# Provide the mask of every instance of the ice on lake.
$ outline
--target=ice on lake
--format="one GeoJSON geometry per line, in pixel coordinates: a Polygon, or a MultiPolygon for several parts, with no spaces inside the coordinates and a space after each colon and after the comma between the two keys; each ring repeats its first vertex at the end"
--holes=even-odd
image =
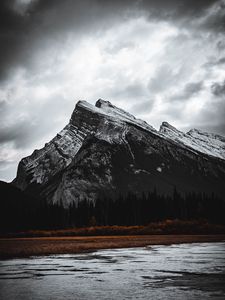
{"type": "Polygon", "coordinates": [[[52,299],[56,300],[109,299],[204,299],[225,299],[225,242],[219,243],[204,243],[184,244],[165,246],[151,246],[143,248],[136,248],[103,250],[91,253],[72,255],[55,255],[22,259],[13,259],[0,261],[0,299],[5,300],[52,299]]]}

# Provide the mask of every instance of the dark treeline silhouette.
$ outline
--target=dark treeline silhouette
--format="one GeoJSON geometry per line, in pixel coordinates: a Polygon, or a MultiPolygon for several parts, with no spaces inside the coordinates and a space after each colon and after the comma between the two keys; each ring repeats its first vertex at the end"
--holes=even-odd
{"type": "Polygon", "coordinates": [[[77,206],[74,204],[70,206],[68,212],[69,221],[72,226],[103,225],[123,225],[127,226],[132,225],[145,225],[149,223],[169,219],[192,220],[206,220],[213,223],[221,224],[225,223],[224,217],[225,213],[225,203],[214,195],[208,196],[201,193],[198,194],[192,193],[182,196],[174,189],[173,195],[169,196],[159,195],[156,190],[140,195],[129,193],[125,196],[121,195],[114,199],[103,197],[98,199],[94,204],[86,200],[77,204],[77,206]]]}
{"type": "Polygon", "coordinates": [[[225,213],[225,202],[214,195],[209,196],[202,193],[190,193],[183,196],[175,189],[172,196],[166,196],[158,194],[156,190],[140,195],[129,193],[126,195],[120,195],[113,199],[105,197],[101,197],[94,202],[86,200],[72,204],[66,208],[61,203],[57,204],[48,204],[45,200],[33,199],[15,188],[8,193],[6,197],[1,197],[0,206],[0,231],[5,232],[26,230],[33,229],[60,229],[74,227],[114,225],[145,225],[151,222],[160,221],[168,219],[193,220],[206,220],[212,223],[225,224],[224,211],[225,213]]]}

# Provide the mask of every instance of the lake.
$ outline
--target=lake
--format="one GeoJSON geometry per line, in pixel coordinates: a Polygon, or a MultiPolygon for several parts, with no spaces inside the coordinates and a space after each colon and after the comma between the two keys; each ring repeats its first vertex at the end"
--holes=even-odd
{"type": "Polygon", "coordinates": [[[198,243],[163,246],[152,246],[141,248],[117,249],[103,250],[90,253],[71,255],[54,255],[21,259],[0,260],[0,300],[52,299],[56,300],[79,299],[162,299],[225,299],[225,242],[218,243],[198,243]]]}

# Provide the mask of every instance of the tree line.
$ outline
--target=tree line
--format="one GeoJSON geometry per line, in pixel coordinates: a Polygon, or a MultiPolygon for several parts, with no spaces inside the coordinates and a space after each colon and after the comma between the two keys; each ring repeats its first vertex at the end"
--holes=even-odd
{"type": "Polygon", "coordinates": [[[41,199],[30,199],[27,195],[19,198],[3,198],[0,203],[0,228],[1,232],[5,232],[34,229],[58,229],[74,227],[116,225],[128,226],[131,225],[146,225],[151,222],[160,221],[168,219],[193,220],[206,220],[212,223],[225,224],[224,216],[225,208],[225,202],[213,194],[209,196],[203,193],[189,193],[185,195],[181,195],[175,188],[171,196],[162,195],[158,193],[156,189],[152,192],[144,193],[138,195],[130,192],[125,195],[119,195],[113,199],[106,197],[100,197],[94,202],[87,199],[77,203],[75,202],[71,203],[69,207],[64,207],[62,203],[53,204],[41,199]]]}

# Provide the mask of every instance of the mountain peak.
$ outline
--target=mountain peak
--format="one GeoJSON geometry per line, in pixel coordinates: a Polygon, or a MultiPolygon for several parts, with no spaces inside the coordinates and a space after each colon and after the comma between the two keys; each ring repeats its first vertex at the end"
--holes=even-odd
{"type": "Polygon", "coordinates": [[[105,107],[109,107],[114,108],[114,107],[111,103],[110,101],[107,101],[100,98],[101,99],[98,99],[95,105],[96,107],[100,108],[105,107]]]}
{"type": "Polygon", "coordinates": [[[165,121],[163,122],[162,123],[159,130],[160,133],[165,133],[169,131],[176,132],[176,133],[180,132],[179,130],[167,122],[165,121]]]}
{"type": "Polygon", "coordinates": [[[65,206],[71,203],[85,199],[94,200],[103,192],[115,196],[117,192],[127,192],[131,190],[142,192],[150,190],[154,187],[158,187],[164,193],[170,193],[174,185],[180,182],[181,188],[187,191],[204,189],[206,185],[209,191],[224,191],[225,165],[225,142],[221,139],[217,139],[202,135],[191,136],[178,130],[167,122],[163,122],[159,132],[145,122],[136,118],[129,113],[105,100],[99,99],[94,106],[83,99],[78,101],[70,120],[69,124],[41,149],[34,152],[29,156],[22,159],[18,167],[18,172],[13,184],[23,190],[35,193],[54,203],[62,201],[65,206]],[[220,165],[212,156],[222,158],[220,165]],[[219,174],[224,174],[222,178],[218,183],[219,174]],[[202,183],[203,174],[205,179],[204,187],[202,183]],[[181,182],[180,178],[189,178],[181,182]]]}
{"type": "Polygon", "coordinates": [[[75,110],[81,108],[79,107],[86,108],[93,110],[95,107],[91,104],[85,100],[80,100],[76,103],[75,110]]]}

